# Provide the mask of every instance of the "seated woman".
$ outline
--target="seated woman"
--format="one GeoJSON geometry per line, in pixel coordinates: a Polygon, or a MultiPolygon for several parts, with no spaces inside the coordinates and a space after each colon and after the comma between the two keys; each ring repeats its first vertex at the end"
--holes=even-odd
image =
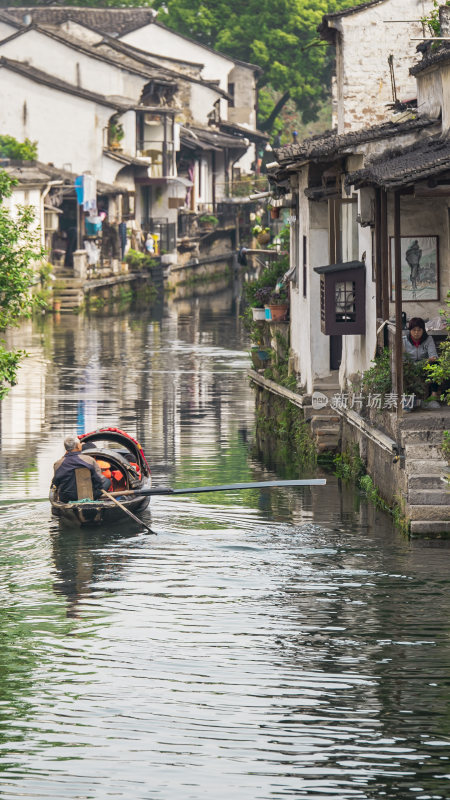
{"type": "MultiPolygon", "coordinates": [[[[425,328],[425,323],[423,319],[418,317],[412,317],[408,325],[409,333],[403,337],[403,347],[405,355],[414,362],[426,362],[431,363],[436,361],[438,357],[436,347],[432,336],[428,335],[425,328]]],[[[438,384],[431,382],[429,385],[431,390],[430,397],[426,404],[426,408],[441,408],[438,401],[439,393],[438,395],[439,388],[438,384]]]]}

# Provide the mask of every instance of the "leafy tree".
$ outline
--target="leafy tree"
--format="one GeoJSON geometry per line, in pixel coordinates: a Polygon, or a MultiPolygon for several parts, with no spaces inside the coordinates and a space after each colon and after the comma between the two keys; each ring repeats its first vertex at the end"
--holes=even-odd
{"type": "MultiPolygon", "coordinates": [[[[171,28],[231,57],[253,63],[262,68],[263,73],[258,82],[259,90],[271,86],[281,94],[275,105],[270,103],[267,96],[263,91],[259,126],[262,130],[278,132],[275,124],[279,113],[290,97],[301,112],[304,123],[314,120],[320,107],[329,95],[331,69],[335,49],[320,39],[316,29],[324,15],[354,5],[358,0],[255,0],[189,0],[96,0],[66,0],[65,5],[103,7],[120,7],[147,6],[158,10],[158,20],[171,28]]],[[[42,0],[0,0],[0,5],[42,5],[42,0]]]]}
{"type": "MultiPolygon", "coordinates": [[[[32,229],[34,217],[33,210],[30,206],[19,207],[13,217],[3,201],[11,195],[14,183],[4,171],[0,171],[0,330],[15,324],[25,317],[29,317],[36,302],[31,293],[31,288],[35,281],[33,266],[41,260],[44,254],[37,235],[32,229]]],[[[0,343],[0,399],[6,395],[10,387],[15,384],[16,374],[21,358],[25,355],[23,351],[9,351],[5,348],[4,343],[0,343]]]]}
{"type": "Polygon", "coordinates": [[[334,53],[318,36],[317,29],[323,15],[354,4],[353,0],[279,0],[276,4],[271,0],[248,0],[245,5],[238,0],[155,0],[154,7],[160,9],[158,19],[172,28],[202,43],[239,59],[254,63],[264,69],[258,83],[259,90],[270,85],[283,94],[269,112],[267,105],[267,95],[263,94],[264,116],[258,124],[264,130],[271,130],[279,112],[291,97],[301,111],[305,122],[314,119],[320,105],[329,93],[331,66],[334,53]]]}
{"type": "Polygon", "coordinates": [[[0,135],[0,156],[3,157],[18,160],[35,160],[37,157],[37,142],[33,142],[26,138],[24,142],[20,142],[10,135],[0,135]]]}

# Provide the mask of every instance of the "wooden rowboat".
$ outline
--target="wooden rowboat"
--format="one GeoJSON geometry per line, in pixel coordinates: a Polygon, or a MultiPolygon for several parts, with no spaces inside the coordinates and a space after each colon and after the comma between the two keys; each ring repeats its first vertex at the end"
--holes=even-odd
{"type": "MultiPolygon", "coordinates": [[[[142,512],[150,503],[150,496],[130,495],[124,494],[131,491],[149,490],[151,486],[151,475],[149,466],[140,444],[125,432],[117,428],[109,427],[78,436],[84,446],[83,454],[93,457],[99,464],[103,474],[111,479],[111,489],[126,509],[131,513],[142,512]],[[118,494],[123,491],[124,495],[118,494]]],[[[53,515],[72,525],[100,525],[123,521],[127,514],[110,498],[95,500],[89,498],[89,485],[85,493],[79,489],[78,500],[65,503],[59,500],[57,490],[51,485],[49,497],[53,515]]]]}

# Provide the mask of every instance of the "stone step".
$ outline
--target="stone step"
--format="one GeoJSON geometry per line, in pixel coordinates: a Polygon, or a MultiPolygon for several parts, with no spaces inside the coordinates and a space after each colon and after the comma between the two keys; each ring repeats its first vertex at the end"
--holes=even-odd
{"type": "Polygon", "coordinates": [[[60,287],[59,285],[56,286],[55,291],[66,288],[82,288],[83,284],[83,282],[77,279],[65,279],[59,283],[61,283],[60,287]]]}
{"type": "Polygon", "coordinates": [[[450,521],[425,520],[411,521],[410,528],[411,536],[420,535],[430,535],[430,536],[442,534],[450,534],[450,521]]]}
{"type": "Polygon", "coordinates": [[[415,460],[406,461],[405,467],[407,475],[440,475],[445,476],[449,471],[449,467],[446,461],[440,459],[428,460],[419,459],[415,460]]]}
{"type": "Polygon", "coordinates": [[[315,439],[317,443],[322,445],[336,447],[339,441],[339,437],[335,436],[331,436],[327,435],[328,436],[324,436],[316,437],[316,439],[315,439]]]}
{"type": "Polygon", "coordinates": [[[427,458],[442,460],[442,451],[440,447],[431,443],[424,442],[420,444],[405,444],[405,452],[407,459],[412,459],[410,460],[427,458]]]}
{"type": "Polygon", "coordinates": [[[335,440],[328,442],[322,440],[316,445],[316,449],[318,453],[331,452],[335,452],[338,447],[338,442],[335,440]]]}
{"type": "Polygon", "coordinates": [[[311,421],[317,420],[322,424],[325,420],[328,422],[339,423],[341,418],[338,414],[331,412],[329,408],[325,408],[321,410],[313,410],[310,417],[311,421]]]}
{"type": "Polygon", "coordinates": [[[79,289],[75,288],[73,289],[67,289],[55,290],[53,294],[54,294],[54,297],[60,297],[58,298],[65,297],[78,296],[83,295],[83,292],[79,289]]]}
{"type": "Polygon", "coordinates": [[[430,489],[439,489],[446,488],[446,484],[442,479],[440,475],[417,475],[408,477],[408,490],[415,489],[421,490],[430,489]]]}
{"type": "MultiPolygon", "coordinates": [[[[435,505],[450,506],[450,488],[447,488],[442,482],[442,488],[420,489],[409,489],[408,494],[408,504],[426,505],[424,504],[435,505]]],[[[449,511],[449,517],[450,515],[450,509],[449,511]]]]}
{"type": "Polygon", "coordinates": [[[450,524],[450,511],[444,506],[440,505],[416,504],[412,505],[408,504],[408,515],[412,520],[419,521],[427,520],[431,521],[435,520],[442,521],[448,521],[450,524]]]}
{"type": "Polygon", "coordinates": [[[418,413],[416,417],[414,414],[408,414],[402,418],[400,425],[401,432],[416,430],[424,430],[425,424],[428,430],[444,430],[450,428],[450,408],[446,409],[443,407],[439,410],[430,410],[426,415],[426,421],[424,418],[424,414],[418,413]]]}
{"type": "Polygon", "coordinates": [[[443,431],[441,430],[418,429],[404,432],[402,432],[402,444],[405,445],[421,443],[422,442],[426,443],[441,444],[443,436],[443,431]]]}
{"type": "Polygon", "coordinates": [[[324,436],[333,437],[339,440],[340,434],[340,426],[312,426],[311,424],[311,429],[316,437],[322,437],[326,437],[324,436]]]}

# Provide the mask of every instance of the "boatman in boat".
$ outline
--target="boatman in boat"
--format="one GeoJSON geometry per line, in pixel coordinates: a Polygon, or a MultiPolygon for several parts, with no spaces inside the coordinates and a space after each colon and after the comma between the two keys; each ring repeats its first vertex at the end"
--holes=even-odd
{"type": "Polygon", "coordinates": [[[111,485],[110,479],[103,476],[100,468],[95,459],[90,456],[82,454],[82,445],[79,439],[75,436],[71,435],[64,439],[65,455],[54,464],[54,474],[52,482],[55,487],[58,488],[59,500],[62,502],[76,501],[78,499],[75,469],[81,468],[86,468],[90,469],[93,491],[93,495],[94,499],[100,499],[103,490],[107,491],[111,485]]]}

